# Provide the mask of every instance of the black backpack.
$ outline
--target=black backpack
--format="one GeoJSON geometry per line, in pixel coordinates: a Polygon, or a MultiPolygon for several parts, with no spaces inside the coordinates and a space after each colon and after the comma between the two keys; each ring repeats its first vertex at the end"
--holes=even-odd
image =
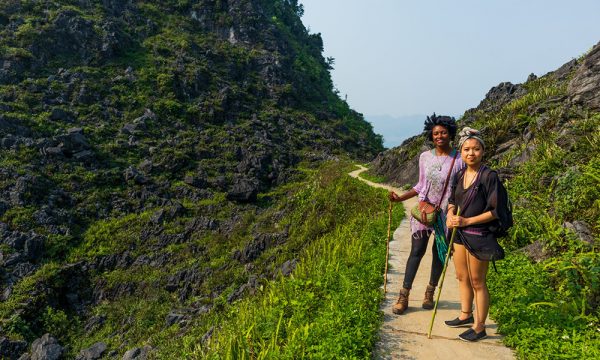
{"type": "MultiPolygon", "coordinates": [[[[498,189],[498,199],[497,206],[496,210],[498,217],[497,221],[494,221],[490,224],[489,229],[497,238],[501,238],[507,236],[509,229],[513,226],[512,203],[510,200],[508,193],[502,181],[499,178],[498,189]]],[[[482,181],[480,184],[486,192],[485,186],[482,181]]]]}

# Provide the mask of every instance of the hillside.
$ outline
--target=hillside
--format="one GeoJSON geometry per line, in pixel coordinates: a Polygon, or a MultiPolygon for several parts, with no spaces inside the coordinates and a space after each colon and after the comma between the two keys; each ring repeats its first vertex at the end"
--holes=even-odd
{"type": "MultiPolygon", "coordinates": [[[[514,206],[515,225],[508,236],[500,240],[510,254],[506,261],[499,262],[499,274],[490,273],[492,304],[492,313],[506,337],[507,344],[517,349],[518,356],[525,358],[551,358],[559,354],[565,358],[597,358],[600,354],[599,312],[600,300],[600,146],[600,44],[596,44],[588,53],[539,78],[532,74],[524,84],[502,83],[491,89],[477,108],[467,110],[459,120],[459,127],[467,125],[481,130],[487,147],[485,161],[499,172],[507,187],[514,206]]],[[[418,154],[429,146],[421,135],[404,141],[401,146],[381,153],[371,164],[371,174],[395,184],[411,186],[417,182],[418,154]]]]}
{"type": "MultiPolygon", "coordinates": [[[[0,9],[0,357],[14,359],[56,339],[61,352],[70,359],[94,344],[115,359],[130,349],[133,353],[160,352],[160,342],[148,340],[155,335],[176,339],[192,333],[197,340],[212,336],[215,315],[280,274],[289,274],[296,265],[298,252],[329,227],[298,239],[298,225],[292,221],[293,209],[286,205],[289,195],[325,162],[348,158],[370,160],[383,149],[381,137],[374,134],[370,125],[337,96],[329,74],[333,60],[322,57],[323,44],[319,34],[309,34],[301,22],[302,8],[295,0],[101,1],[52,1],[2,1],[0,9]]],[[[182,343],[173,342],[170,349],[185,349],[182,343]]]]}

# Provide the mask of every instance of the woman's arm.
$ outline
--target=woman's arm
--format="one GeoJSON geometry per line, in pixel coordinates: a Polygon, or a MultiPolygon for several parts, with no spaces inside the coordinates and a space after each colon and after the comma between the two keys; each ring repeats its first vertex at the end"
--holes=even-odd
{"type": "Polygon", "coordinates": [[[389,195],[389,199],[394,202],[401,202],[411,198],[418,195],[418,194],[414,189],[414,188],[406,192],[401,195],[397,195],[394,191],[390,191],[389,195]]]}

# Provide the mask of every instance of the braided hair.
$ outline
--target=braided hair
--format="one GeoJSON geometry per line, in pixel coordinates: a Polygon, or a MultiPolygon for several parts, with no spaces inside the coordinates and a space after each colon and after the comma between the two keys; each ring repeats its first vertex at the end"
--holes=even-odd
{"type": "Polygon", "coordinates": [[[444,127],[448,130],[451,140],[454,139],[457,131],[457,126],[456,121],[454,117],[446,116],[437,116],[434,112],[432,116],[428,116],[424,123],[424,130],[426,137],[429,141],[433,141],[432,131],[434,127],[438,125],[444,127]]]}

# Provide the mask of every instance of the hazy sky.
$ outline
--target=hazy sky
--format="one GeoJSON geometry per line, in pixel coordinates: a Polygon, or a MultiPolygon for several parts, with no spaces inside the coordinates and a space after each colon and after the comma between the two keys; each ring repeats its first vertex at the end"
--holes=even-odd
{"type": "Polygon", "coordinates": [[[491,87],[505,81],[523,83],[531,72],[542,75],[583,54],[600,40],[600,1],[596,0],[410,0],[300,0],[305,10],[302,20],[312,33],[321,33],[324,43],[325,55],[335,58],[333,80],[342,97],[347,95],[350,106],[366,116],[383,115],[402,117],[407,115],[436,113],[460,116],[466,110],[477,105],[491,87]]]}

